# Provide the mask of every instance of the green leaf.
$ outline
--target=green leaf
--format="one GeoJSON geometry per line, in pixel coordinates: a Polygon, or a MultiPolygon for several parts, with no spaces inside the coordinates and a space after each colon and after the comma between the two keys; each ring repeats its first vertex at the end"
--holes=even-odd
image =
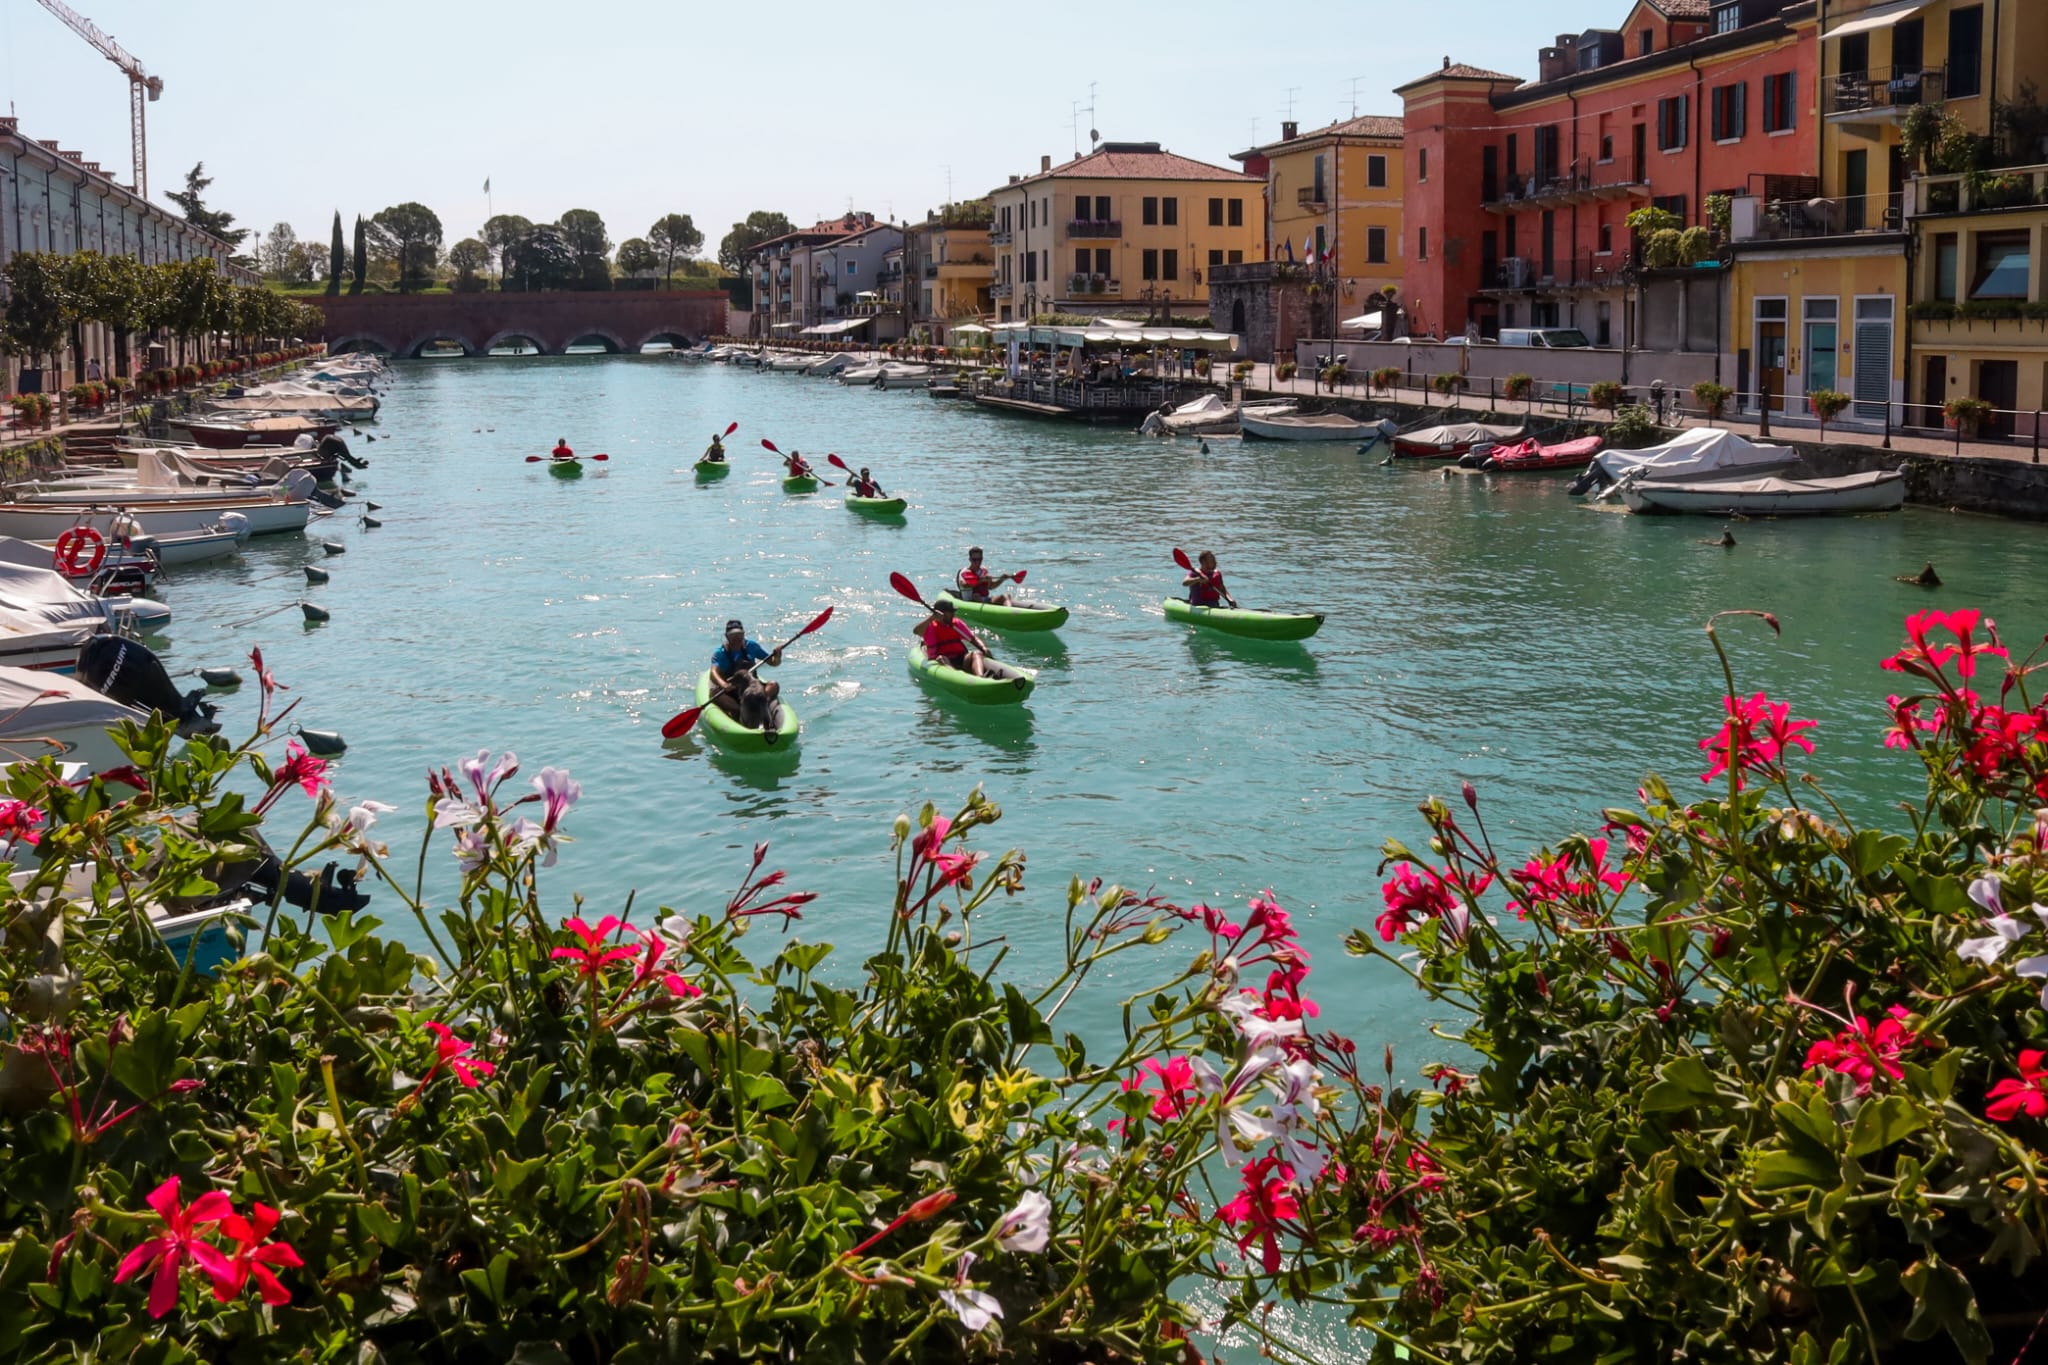
{"type": "Polygon", "coordinates": [[[1932,1116],[1903,1096],[1891,1095],[1877,1100],[1866,1101],[1859,1109],[1852,1123],[1849,1136],[1849,1155],[1859,1158],[1884,1149],[1928,1125],[1932,1116]]]}
{"type": "Polygon", "coordinates": [[[1901,1278],[1904,1286],[1916,1299],[1915,1311],[1904,1332],[1909,1341],[1931,1341],[1938,1331],[1946,1330],[1959,1351],[1971,1365],[1981,1365],[1989,1358],[1992,1341],[1983,1323],[1974,1291],[1960,1272],[1935,1256],[1912,1265],[1901,1278]]]}
{"type": "Polygon", "coordinates": [[[460,1277],[470,1288],[485,1298],[496,1308],[503,1310],[510,1269],[515,1258],[511,1252],[505,1251],[494,1256],[487,1268],[463,1270],[460,1277]]]}
{"type": "Polygon", "coordinates": [[[1649,1088],[1643,1099],[1643,1108],[1650,1112],[1682,1110],[1690,1109],[1716,1099],[1718,1091],[1713,1074],[1702,1059],[1691,1055],[1679,1057],[1666,1064],[1659,1073],[1660,1079],[1649,1088]]]}
{"type": "Polygon", "coordinates": [[[526,1184],[529,1179],[549,1163],[550,1157],[543,1156],[525,1160],[500,1160],[492,1171],[493,1186],[500,1195],[509,1199],[526,1184]]]}
{"type": "Polygon", "coordinates": [[[768,1110],[796,1104],[796,1098],[778,1079],[771,1075],[757,1073],[742,1075],[739,1079],[740,1088],[744,1096],[759,1109],[768,1110]]]}
{"type": "Polygon", "coordinates": [[[137,1100],[149,1100],[164,1093],[178,1077],[184,1050],[176,1029],[165,1011],[154,1011],[134,1019],[132,1036],[111,1050],[107,1065],[115,1080],[137,1100]]]}
{"type": "Polygon", "coordinates": [[[1852,871],[1860,878],[1867,878],[1896,860],[1911,844],[1906,838],[1867,829],[1858,832],[1848,846],[1846,859],[1852,871]]]}
{"type": "Polygon", "coordinates": [[[1756,1188],[1762,1192],[1805,1187],[1832,1188],[1840,1181],[1841,1173],[1837,1163],[1806,1154],[1788,1151],[1776,1151],[1765,1154],[1758,1162],[1756,1172],[1756,1188]]]}
{"type": "Polygon", "coordinates": [[[1053,1033],[1040,1014],[1023,995],[1014,984],[1004,983],[1004,1001],[1012,1045],[1052,1043],[1053,1033]]]}

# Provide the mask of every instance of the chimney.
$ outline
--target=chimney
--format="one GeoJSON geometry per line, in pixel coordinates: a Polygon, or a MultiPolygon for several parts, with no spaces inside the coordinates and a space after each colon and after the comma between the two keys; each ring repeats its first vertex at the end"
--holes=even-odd
{"type": "Polygon", "coordinates": [[[1296,140],[1298,133],[1298,122],[1292,121],[1284,121],[1281,126],[1283,143],[1296,140]]]}
{"type": "Polygon", "coordinates": [[[1569,55],[1570,49],[1565,46],[1567,40],[1561,37],[1557,45],[1540,48],[1538,58],[1538,83],[1547,82],[1559,79],[1571,73],[1573,66],[1569,55]]]}
{"type": "Polygon", "coordinates": [[[1008,177],[1008,183],[1012,185],[1018,184],[1022,178],[1019,175],[1013,174],[1008,177]]]}
{"type": "Polygon", "coordinates": [[[1040,173],[1049,173],[1052,168],[1052,159],[1050,155],[1042,155],[1040,173]]]}

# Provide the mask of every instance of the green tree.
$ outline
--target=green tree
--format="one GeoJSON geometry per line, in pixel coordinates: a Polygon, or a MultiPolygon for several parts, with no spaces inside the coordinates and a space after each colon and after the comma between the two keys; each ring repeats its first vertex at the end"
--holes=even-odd
{"type": "Polygon", "coordinates": [[[355,223],[351,273],[352,277],[348,293],[352,296],[361,294],[366,279],[368,260],[367,239],[368,235],[365,220],[358,214],[355,223]]]}
{"type": "Polygon", "coordinates": [[[76,298],[72,294],[64,257],[54,253],[20,252],[9,258],[4,273],[8,287],[4,332],[6,350],[30,359],[47,358],[53,368],[78,315],[76,298]]]}
{"type": "Polygon", "coordinates": [[[334,212],[326,294],[330,297],[338,296],[341,288],[341,282],[345,269],[345,247],[341,218],[338,209],[334,212]]]}
{"type": "Polygon", "coordinates": [[[754,211],[742,222],[734,224],[732,229],[721,241],[718,252],[718,261],[730,272],[738,273],[745,253],[759,243],[793,232],[795,228],[788,218],[780,213],[767,211],[754,211]]]}
{"type": "Polygon", "coordinates": [[[534,225],[522,215],[495,215],[482,226],[480,238],[497,262],[501,289],[506,287],[506,277],[515,270],[517,252],[534,230],[534,225]]]}
{"type": "Polygon", "coordinates": [[[248,234],[248,230],[234,228],[235,215],[226,212],[208,209],[203,202],[203,193],[213,182],[212,178],[204,175],[204,164],[201,160],[185,176],[185,190],[168,192],[166,197],[179,206],[188,222],[233,246],[239,246],[248,234]]]}
{"type": "Polygon", "coordinates": [[[113,374],[127,373],[130,335],[143,327],[151,276],[149,269],[131,255],[103,256],[93,252],[81,252],[65,259],[68,287],[81,320],[100,322],[113,331],[115,346],[113,374]]]}
{"type": "Polygon", "coordinates": [[[631,238],[620,244],[616,253],[616,266],[620,275],[629,277],[638,276],[661,268],[664,257],[647,241],[640,238],[631,238]]]}
{"type": "Polygon", "coordinates": [[[484,287],[480,272],[490,267],[491,251],[482,241],[474,238],[465,238],[455,244],[447,253],[447,264],[456,272],[452,287],[458,292],[473,292],[484,287]]]}
{"type": "Polygon", "coordinates": [[[604,289],[610,286],[610,242],[603,220],[595,211],[575,208],[563,214],[557,226],[573,258],[571,287],[582,289],[604,289]]]}
{"type": "Polygon", "coordinates": [[[703,246],[705,239],[703,232],[695,227],[691,215],[671,213],[658,220],[651,226],[647,235],[647,244],[659,255],[664,286],[672,280],[677,262],[694,256],[703,246]]]}
{"type": "Polygon", "coordinates": [[[297,234],[288,222],[277,222],[263,240],[258,250],[259,269],[266,277],[283,280],[298,244],[297,234]]]}
{"type": "Polygon", "coordinates": [[[406,202],[383,210],[373,217],[372,226],[377,242],[397,263],[399,292],[409,293],[432,284],[443,238],[443,226],[432,210],[416,202],[406,202]]]}
{"type": "Polygon", "coordinates": [[[223,330],[232,323],[233,299],[229,282],[218,271],[212,258],[199,258],[163,265],[163,287],[156,313],[157,324],[167,327],[181,341],[181,357],[187,348],[209,332],[223,330]]]}
{"type": "Polygon", "coordinates": [[[515,251],[515,272],[507,286],[528,290],[564,289],[572,287],[577,271],[576,258],[562,232],[555,225],[541,225],[532,229],[515,251]]]}

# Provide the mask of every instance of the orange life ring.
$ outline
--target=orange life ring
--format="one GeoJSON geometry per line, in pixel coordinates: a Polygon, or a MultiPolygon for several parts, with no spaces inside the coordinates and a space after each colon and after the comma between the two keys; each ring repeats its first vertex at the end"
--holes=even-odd
{"type": "Polygon", "coordinates": [[[100,567],[107,554],[105,541],[99,532],[88,526],[76,526],[67,530],[57,539],[54,549],[54,565],[59,572],[71,577],[89,576],[100,567]]]}

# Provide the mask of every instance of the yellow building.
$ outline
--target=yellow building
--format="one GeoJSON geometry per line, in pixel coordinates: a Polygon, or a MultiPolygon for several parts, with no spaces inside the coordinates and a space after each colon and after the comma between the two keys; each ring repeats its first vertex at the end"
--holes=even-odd
{"type": "Polygon", "coordinates": [[[1258,260],[1263,240],[1260,180],[1165,151],[1157,143],[1105,142],[1087,155],[1056,167],[1045,157],[1037,175],[1016,177],[990,193],[990,243],[995,259],[990,291],[997,321],[1022,320],[1040,314],[1143,310],[1156,316],[1208,313],[1206,273],[1211,266],[1258,260]]]}
{"type": "Polygon", "coordinates": [[[1343,304],[1350,306],[1402,283],[1404,119],[1391,116],[1363,116],[1300,134],[1293,123],[1283,124],[1282,140],[1233,156],[1265,181],[1266,254],[1269,259],[1303,261],[1307,250],[1330,258],[1342,285],[1343,304]]]}
{"type": "Polygon", "coordinates": [[[919,312],[939,340],[949,323],[978,322],[991,314],[990,288],[994,277],[994,255],[990,244],[989,205],[981,202],[950,206],[932,217],[921,234],[920,269],[922,280],[919,312]]]}

